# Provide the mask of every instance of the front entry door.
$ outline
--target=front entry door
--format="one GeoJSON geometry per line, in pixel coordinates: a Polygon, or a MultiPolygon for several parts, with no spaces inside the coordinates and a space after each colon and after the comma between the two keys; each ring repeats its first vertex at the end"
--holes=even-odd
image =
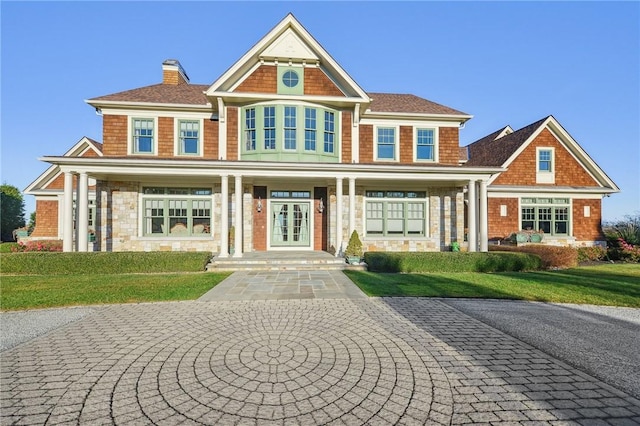
{"type": "Polygon", "coordinates": [[[271,204],[271,247],[310,247],[310,201],[273,201],[271,204]]]}

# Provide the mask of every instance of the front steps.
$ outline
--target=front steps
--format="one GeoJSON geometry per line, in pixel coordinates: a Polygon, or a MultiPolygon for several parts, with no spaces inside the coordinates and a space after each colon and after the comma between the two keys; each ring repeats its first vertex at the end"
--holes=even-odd
{"type": "Polygon", "coordinates": [[[207,266],[207,271],[274,271],[297,270],[342,270],[347,269],[366,270],[365,265],[348,265],[343,257],[336,257],[326,252],[316,251],[283,251],[279,252],[256,252],[244,253],[241,258],[230,257],[222,258],[215,256],[207,266]]]}

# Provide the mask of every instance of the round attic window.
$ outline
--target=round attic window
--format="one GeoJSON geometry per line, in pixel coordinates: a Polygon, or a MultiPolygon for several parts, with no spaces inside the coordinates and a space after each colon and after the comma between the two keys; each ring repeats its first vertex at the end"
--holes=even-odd
{"type": "Polygon", "coordinates": [[[298,75],[295,71],[291,70],[287,70],[283,75],[282,78],[282,82],[283,82],[285,86],[292,88],[298,85],[299,79],[298,75]]]}

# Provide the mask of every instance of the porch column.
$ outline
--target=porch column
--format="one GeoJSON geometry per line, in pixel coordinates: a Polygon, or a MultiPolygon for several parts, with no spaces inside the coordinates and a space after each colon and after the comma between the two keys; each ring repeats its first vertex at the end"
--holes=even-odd
{"type": "Polygon", "coordinates": [[[468,224],[468,240],[469,252],[477,252],[477,221],[478,217],[477,210],[477,203],[476,184],[475,180],[470,180],[468,183],[468,218],[467,216],[468,224]]]}
{"type": "Polygon", "coordinates": [[[355,204],[356,204],[355,183],[355,178],[350,177],[349,180],[349,237],[355,228],[355,220],[356,216],[355,213],[356,209],[355,204]]]}
{"type": "Polygon", "coordinates": [[[63,237],[63,252],[73,252],[73,174],[70,172],[64,172],[64,184],[63,207],[62,225],[63,237]]]}
{"type": "Polygon", "coordinates": [[[243,229],[242,212],[243,208],[242,197],[243,192],[242,183],[242,175],[235,175],[235,217],[234,221],[235,229],[235,237],[234,244],[235,250],[233,257],[239,258],[242,257],[243,251],[243,229]]]}
{"type": "Polygon", "coordinates": [[[342,225],[343,203],[342,196],[343,198],[343,186],[342,188],[343,180],[342,176],[341,177],[336,178],[336,221],[335,225],[336,229],[336,251],[335,256],[337,257],[341,256],[342,252],[342,246],[343,234],[342,225]]]}
{"type": "Polygon", "coordinates": [[[77,231],[78,252],[88,252],[88,176],[86,172],[81,172],[79,176],[78,189],[78,196],[76,200],[76,209],[78,212],[76,225],[77,231]]]}
{"type": "Polygon", "coordinates": [[[228,175],[221,175],[221,212],[220,235],[220,250],[219,257],[224,258],[228,257],[229,253],[228,240],[229,235],[228,222],[229,217],[228,216],[229,196],[228,179],[228,175]]]}
{"type": "Polygon", "coordinates": [[[479,234],[480,242],[480,252],[488,252],[488,209],[487,180],[480,180],[480,187],[479,196],[480,200],[479,204],[480,208],[479,217],[479,226],[480,230],[479,234]]]}

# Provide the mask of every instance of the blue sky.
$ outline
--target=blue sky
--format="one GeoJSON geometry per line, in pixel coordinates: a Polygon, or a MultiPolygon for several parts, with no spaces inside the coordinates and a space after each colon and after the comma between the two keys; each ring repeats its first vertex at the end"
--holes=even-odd
{"type": "MultiPolygon", "coordinates": [[[[365,90],[373,92],[411,93],[474,115],[460,135],[463,146],[508,124],[517,129],[552,114],[623,190],[603,201],[603,218],[609,221],[640,210],[640,2],[196,2],[1,2],[1,181],[23,189],[48,168],[37,157],[62,154],[85,135],[102,141],[101,120],[83,100],[161,82],[161,62],[168,58],[178,58],[194,84],[210,84],[291,11],[307,29],[365,90]]],[[[26,197],[27,215],[35,209],[34,197],[26,197]]]]}

